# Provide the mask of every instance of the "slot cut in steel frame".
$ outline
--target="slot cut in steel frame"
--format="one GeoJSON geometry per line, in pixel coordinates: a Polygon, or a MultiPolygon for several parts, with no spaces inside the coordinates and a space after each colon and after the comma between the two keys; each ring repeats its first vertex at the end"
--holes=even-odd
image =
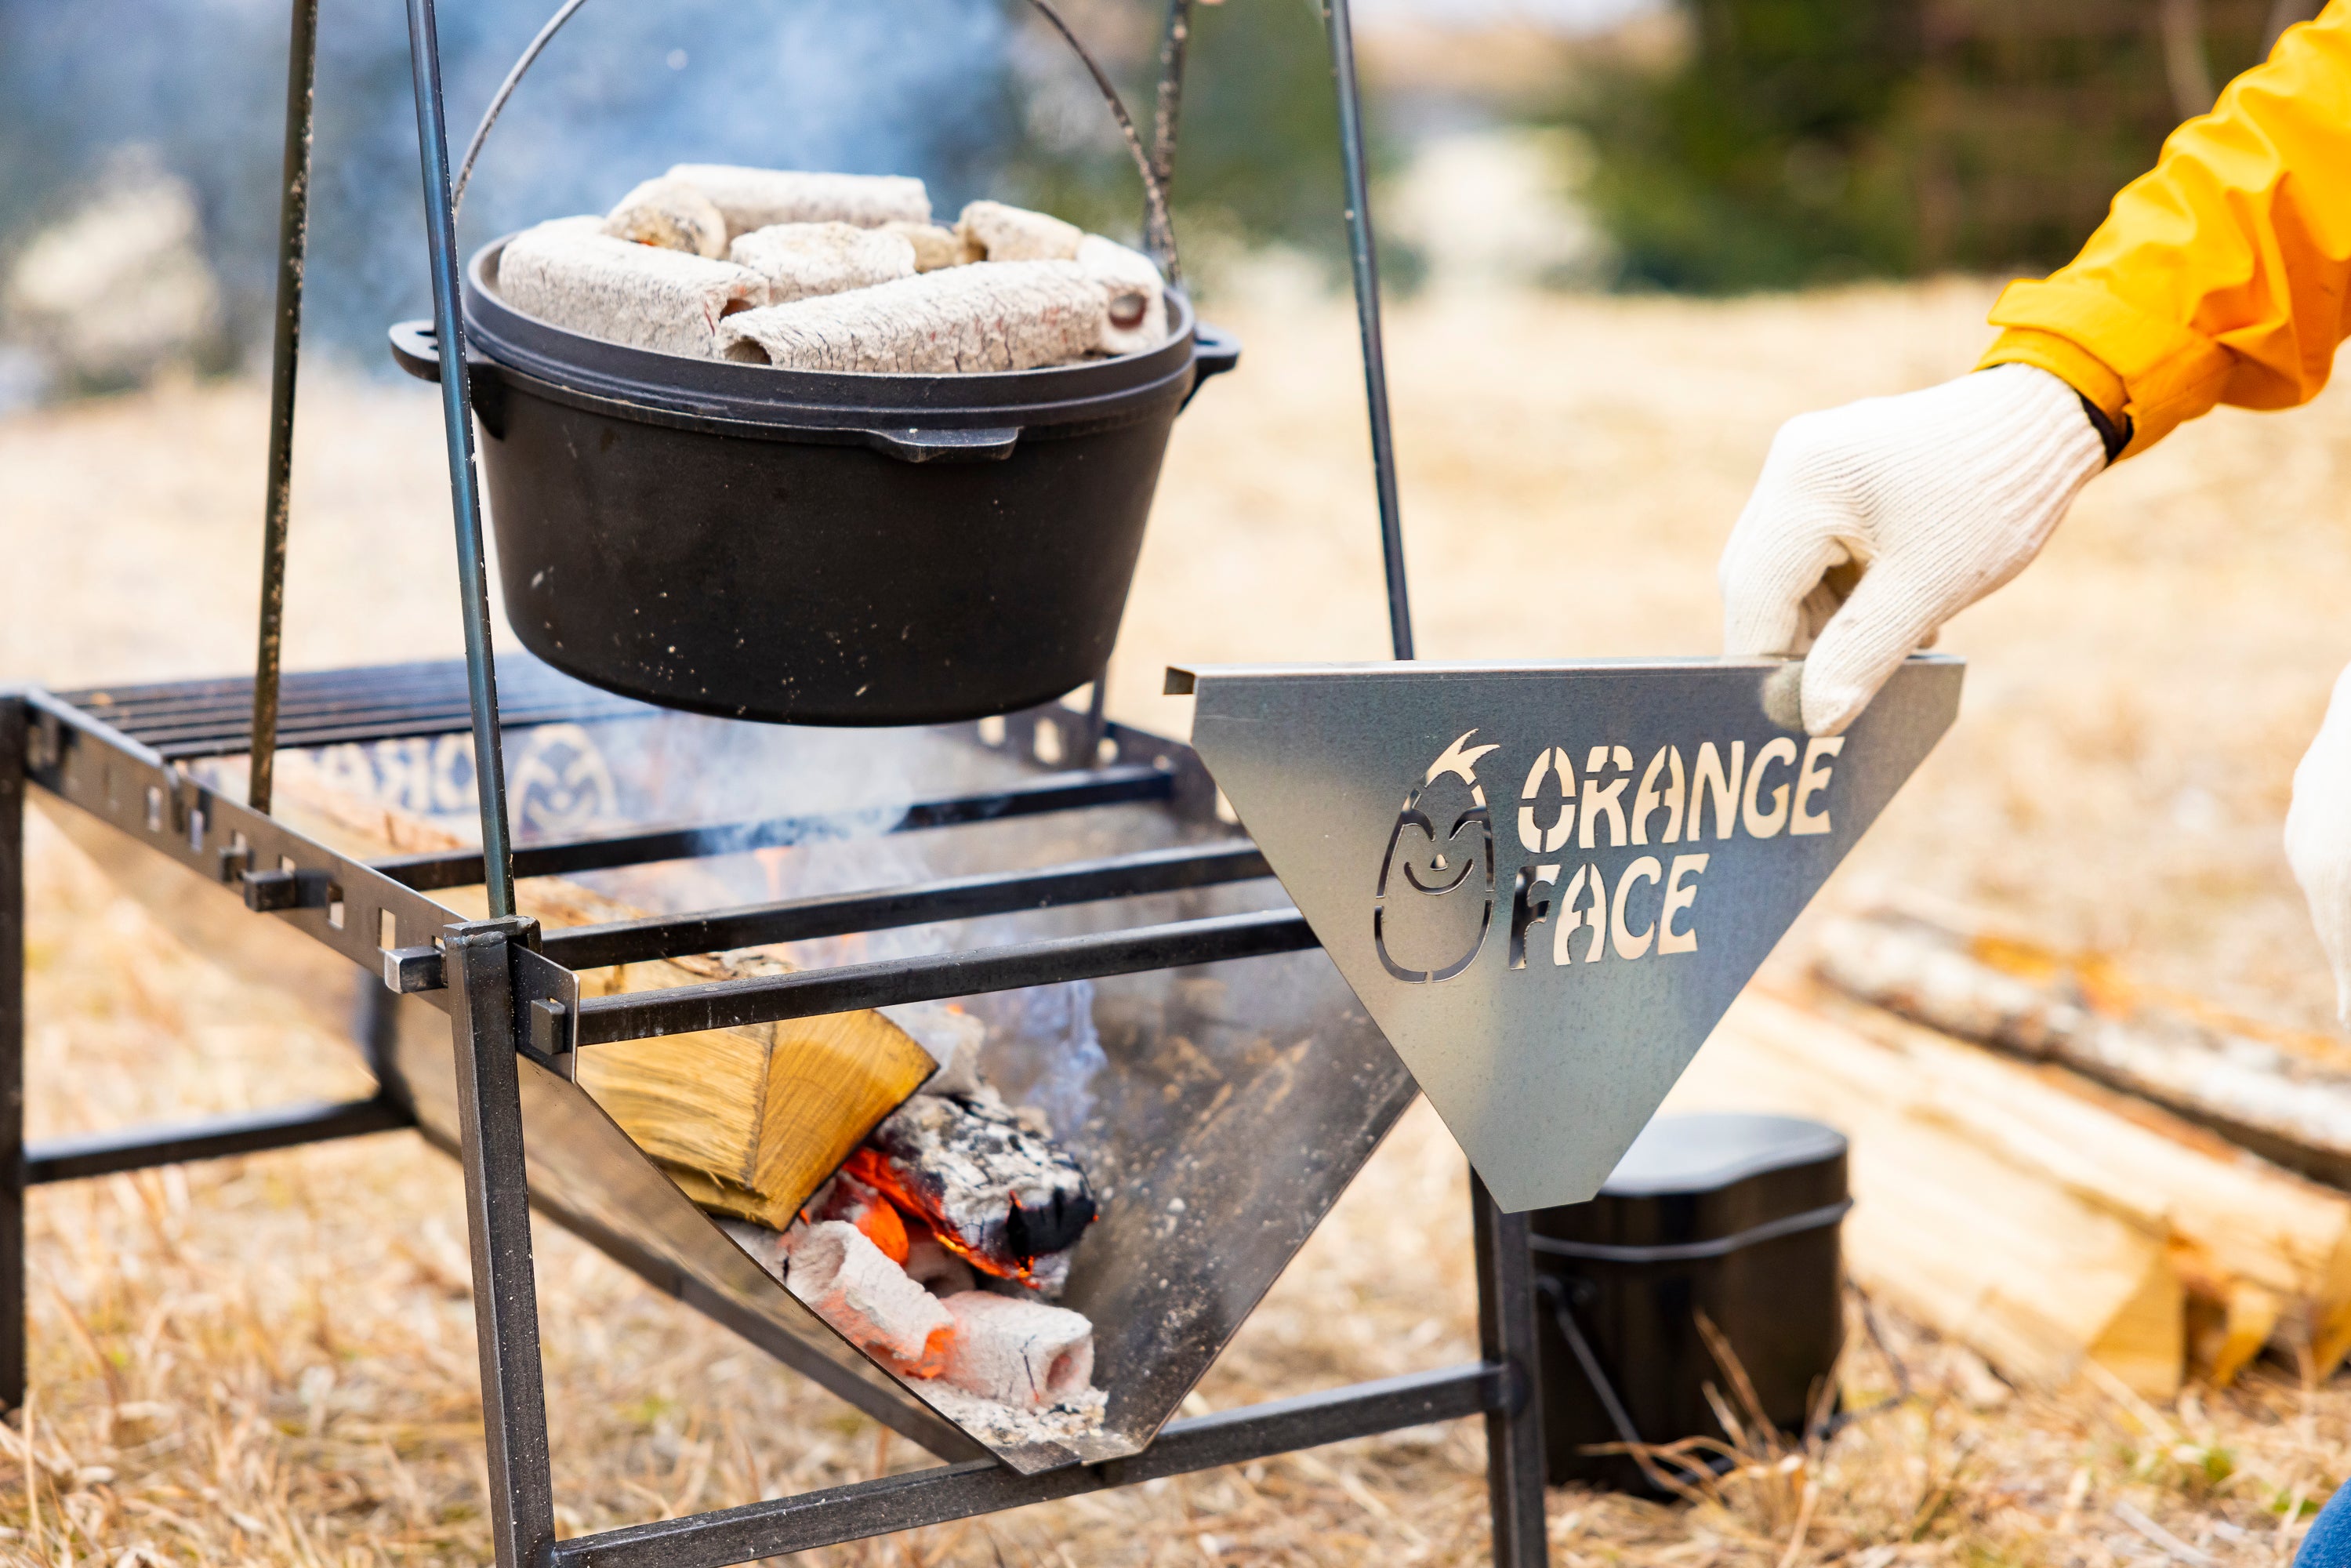
{"type": "MultiPolygon", "coordinates": [[[[22,1406],[26,1382],[24,1194],[27,1186],[413,1126],[409,1108],[389,1096],[26,1145],[23,1135],[25,1011],[24,807],[35,783],[192,868],[240,890],[255,915],[300,915],[298,930],[450,1015],[457,1070],[460,1142],[498,1568],[736,1563],[1474,1414],[1486,1420],[1493,1560],[1502,1568],[1546,1564],[1534,1298],[1525,1217],[1502,1214],[1473,1175],[1471,1217],[1479,1290],[1480,1362],[1169,1423],[1138,1455],[1023,1475],[992,1459],[961,1463],[569,1540],[556,1539],[517,1073],[523,1055],[560,1071],[574,1050],[592,1043],[1300,950],[1318,944],[1294,910],[1279,910],[580,1001],[576,969],[638,958],[1198,887],[1268,874],[1247,841],[549,934],[512,914],[514,876],[708,853],[705,831],[639,832],[513,852],[508,820],[458,296],[458,265],[434,0],[406,0],[466,646],[466,725],[475,742],[484,853],[367,864],[338,855],[267,815],[267,760],[256,757],[256,800],[232,802],[193,779],[180,759],[285,744],[277,651],[310,155],[317,0],[293,0],[261,635],[245,736],[218,711],[239,694],[195,685],[167,690],[188,723],[175,742],[152,746],[109,722],[104,702],[0,691],[0,1405],[22,1406]],[[486,884],[494,918],[467,923],[428,896],[431,889],[486,884]]],[[[1363,350],[1395,656],[1413,656],[1349,0],[1324,0],[1346,183],[1348,235],[1363,350]]],[[[924,803],[891,831],[1213,790],[1190,752],[1104,721],[1098,685],[1082,752],[1113,735],[1123,751],[1161,747],[1150,765],[1087,768],[984,796],[924,803]]],[[[1190,0],[1172,0],[1155,119],[1155,165],[1171,169],[1190,0]]],[[[447,733],[454,715],[419,716],[374,734],[447,733]]],[[[343,740],[369,735],[330,711],[303,717],[343,740]]],[[[379,998],[362,1043],[380,1061],[389,1017],[379,998]]]]}

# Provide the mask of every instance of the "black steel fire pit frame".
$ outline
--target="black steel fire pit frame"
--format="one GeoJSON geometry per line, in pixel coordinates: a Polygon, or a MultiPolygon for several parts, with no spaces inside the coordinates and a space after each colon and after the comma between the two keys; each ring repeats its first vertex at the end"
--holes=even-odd
{"type": "MultiPolygon", "coordinates": [[[[25,899],[22,820],[28,785],[37,785],[179,862],[240,891],[252,912],[319,912],[298,927],[402,993],[443,1008],[452,1023],[496,1552],[498,1566],[736,1563],[1469,1415],[1486,1418],[1494,1561],[1504,1568],[1546,1564],[1534,1301],[1524,1218],[1501,1214],[1471,1178],[1481,1362],[1170,1423],[1141,1454],[1027,1476],[992,1460],[956,1464],[569,1540],[556,1539],[517,1056],[553,1066],[584,1045],[1304,950],[1318,943],[1295,910],[1273,910],[581,1001],[576,970],[622,962],[1196,887],[1269,874],[1246,841],[811,899],[717,916],[665,917],[547,934],[512,913],[514,877],[645,863],[706,853],[700,834],[643,831],[512,849],[501,756],[501,726],[559,716],[511,702],[502,720],[491,645],[433,0],[407,0],[466,641],[466,705],[433,711],[333,695],[282,701],[278,653],[310,148],[316,0],[293,0],[260,638],[248,711],[242,683],[190,684],[95,701],[31,690],[0,694],[0,1403],[20,1407],[26,1385],[23,1202],[27,1186],[412,1126],[410,1112],[391,1096],[26,1145],[23,1134],[25,899]],[[462,730],[474,737],[484,851],[362,863],[340,855],[270,817],[271,760],[278,748],[462,730]],[[186,769],[191,758],[250,754],[248,801],[228,800],[186,769]],[[467,923],[427,894],[465,884],[486,886],[494,918],[467,923]]],[[[1107,723],[1092,716],[1046,709],[1013,723],[1082,725],[1081,757],[1107,736],[1116,760],[981,793],[917,802],[901,829],[1170,798],[1206,783],[1188,748],[1107,723]]],[[[1412,656],[1348,0],[1326,0],[1395,656],[1412,656]]],[[[1170,171],[1191,0],[1172,0],[1162,56],[1153,164],[1170,171]]],[[[730,848],[786,840],[807,823],[740,824],[724,839],[730,848]]],[[[365,672],[395,690],[408,671],[365,672]]]]}

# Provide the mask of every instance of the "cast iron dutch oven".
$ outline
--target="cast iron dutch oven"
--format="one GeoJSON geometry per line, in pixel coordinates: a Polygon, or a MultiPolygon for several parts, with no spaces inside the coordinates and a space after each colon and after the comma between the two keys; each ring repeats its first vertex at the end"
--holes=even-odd
{"type": "MultiPolygon", "coordinates": [[[[1016,710],[1058,696],[1100,674],[1114,643],[1172,422],[1202,381],[1237,363],[1238,343],[1197,323],[1182,294],[1169,291],[1170,340],[1148,352],[1015,373],[930,376],[802,371],[674,356],[598,341],[509,309],[495,290],[500,240],[475,256],[463,299],[473,404],[508,621],[531,653],[580,680],[665,706],[758,720],[848,726],[935,724],[1016,710]]],[[[413,375],[438,380],[431,322],[392,328],[393,358],[413,375]]]]}

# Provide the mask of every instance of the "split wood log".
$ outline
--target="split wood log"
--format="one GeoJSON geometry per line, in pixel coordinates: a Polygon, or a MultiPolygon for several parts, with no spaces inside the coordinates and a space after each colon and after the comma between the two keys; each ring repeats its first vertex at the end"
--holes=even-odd
{"type": "Polygon", "coordinates": [[[777,304],[849,291],[916,275],[917,260],[914,244],[902,234],[838,223],[778,225],[741,235],[729,247],[729,259],[759,274],[768,284],[769,303],[777,304]]]}
{"type": "Polygon", "coordinates": [[[712,201],[726,218],[729,239],[778,224],[841,222],[874,228],[893,221],[928,223],[932,213],[924,183],[917,178],[764,169],[714,164],[679,164],[667,171],[667,176],[695,186],[712,201]]]}
{"type": "Polygon", "coordinates": [[[985,263],[937,270],[862,289],[741,312],[720,324],[724,355],[731,360],[800,370],[926,374],[1022,371],[1073,361],[1103,346],[1109,327],[1105,292],[1075,262],[985,263]]]}
{"type": "Polygon", "coordinates": [[[613,238],[716,258],[726,256],[728,237],[725,217],[706,195],[688,183],[664,176],[639,183],[606,216],[601,232],[613,238]]]}
{"type": "Polygon", "coordinates": [[[1844,1227],[1846,1265],[1862,1286],[1942,1334],[1970,1345],[2013,1384],[2042,1390],[2065,1387],[2093,1362],[2146,1397],[2163,1398],[2178,1390],[2183,1361],[2183,1290],[2166,1256],[2167,1234],[2066,1191],[2036,1172],[2021,1169],[1938,1118],[1922,1114],[1900,1059],[1814,1016],[1751,992],[1735,1004],[1667,1102],[1666,1110],[1769,1110],[1815,1117],[1846,1133],[1855,1206],[1844,1227]]]}
{"type": "Polygon", "coordinates": [[[1832,988],[1949,1033],[2031,1058],[2061,1063],[2104,1083],[2164,1106],[2276,1163],[2337,1187],[2351,1188],[2351,1052],[2339,1040],[2236,1018],[2191,996],[2134,980],[2097,956],[2064,953],[2000,927],[1985,915],[1911,894],[1862,916],[1831,923],[1823,931],[1813,963],[1817,976],[1832,988]]]}
{"type": "MultiPolygon", "coordinates": [[[[2058,1069],[2026,1067],[1841,998],[1815,997],[1807,1008],[1761,996],[1742,1003],[1700,1058],[1698,1072],[1745,1074],[1744,1091],[1767,1105],[1823,1116],[1852,1134],[1857,1194],[1881,1167],[1907,1174],[1894,1190],[1942,1207],[1947,1223],[1888,1226],[1857,1204],[1851,1234],[1856,1272],[1876,1268],[1891,1294],[1914,1303],[1937,1299],[1936,1270],[1968,1270],[2013,1246],[1999,1238],[2037,1218],[2034,1204],[1992,1212],[1989,1195],[2038,1186],[2041,1218],[2062,1233],[2074,1208],[2116,1219],[2154,1245],[2184,1294],[2195,1366],[2223,1385],[2268,1342],[2303,1354],[2323,1376],[2351,1345],[2351,1201],[2250,1155],[2175,1117],[2098,1088],[2058,1069]],[[1952,1228],[1951,1202],[1980,1210],[1970,1228],[1952,1228]],[[2005,1171],[2004,1185],[1981,1186],[1987,1161],[2005,1171]],[[1956,1189],[1939,1199],[1925,1196],[1922,1181],[1956,1189]],[[1930,1239],[1928,1256],[1911,1257],[1907,1248],[1930,1239]],[[1922,1150],[1953,1165],[1940,1174],[1922,1150]]],[[[2005,1260],[1993,1278],[1995,1292],[2034,1289],[2061,1302],[2074,1289],[2065,1272],[2010,1274],[2005,1260]]],[[[2013,1366],[1975,1331],[1951,1327],[2008,1370],[2013,1366]]],[[[1939,1327],[1961,1323],[1946,1301],[1941,1315],[1921,1312],[1939,1327]]],[[[2103,1354],[2089,1357],[2121,1373],[2103,1354]]]]}
{"type": "Polygon", "coordinates": [[[559,219],[525,231],[508,241],[499,256],[496,284],[500,298],[517,311],[559,327],[612,343],[688,357],[716,358],[724,346],[720,332],[723,318],[767,304],[768,286],[758,274],[734,263],[616,238],[601,232],[603,219],[559,219]]]}
{"type": "MultiPolygon", "coordinates": [[[[877,1011],[862,1010],[763,1025],[600,1045],[579,1053],[577,1081],[700,1207],[783,1229],[810,1196],[885,1116],[904,1103],[939,1067],[935,1055],[904,1028],[877,1011]]],[[[280,757],[274,807],[277,816],[349,854],[368,857],[464,848],[456,835],[429,820],[353,793],[314,765],[311,754],[292,751],[280,757]]],[[[753,950],[642,962],[581,974],[582,996],[615,995],[792,969],[773,954],[753,950]]],[[[549,929],[640,917],[648,913],[561,878],[533,878],[517,883],[517,905],[549,929]]],[[[487,912],[482,889],[456,889],[434,896],[465,915],[479,917],[487,912]]]]}

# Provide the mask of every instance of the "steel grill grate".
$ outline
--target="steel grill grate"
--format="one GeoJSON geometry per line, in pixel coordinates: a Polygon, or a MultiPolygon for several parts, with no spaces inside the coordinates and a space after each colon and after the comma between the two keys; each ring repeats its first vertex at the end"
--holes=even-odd
{"type": "MultiPolygon", "coordinates": [[[[434,661],[369,668],[296,673],[284,675],[277,740],[280,749],[462,733],[471,725],[465,666],[460,661],[434,661]]],[[[251,749],[253,684],[250,676],[198,681],[103,686],[60,694],[63,699],[172,762],[243,754],[251,749]]],[[[497,664],[500,718],[507,727],[642,716],[662,711],[589,686],[518,651],[501,652],[497,664]]]]}

